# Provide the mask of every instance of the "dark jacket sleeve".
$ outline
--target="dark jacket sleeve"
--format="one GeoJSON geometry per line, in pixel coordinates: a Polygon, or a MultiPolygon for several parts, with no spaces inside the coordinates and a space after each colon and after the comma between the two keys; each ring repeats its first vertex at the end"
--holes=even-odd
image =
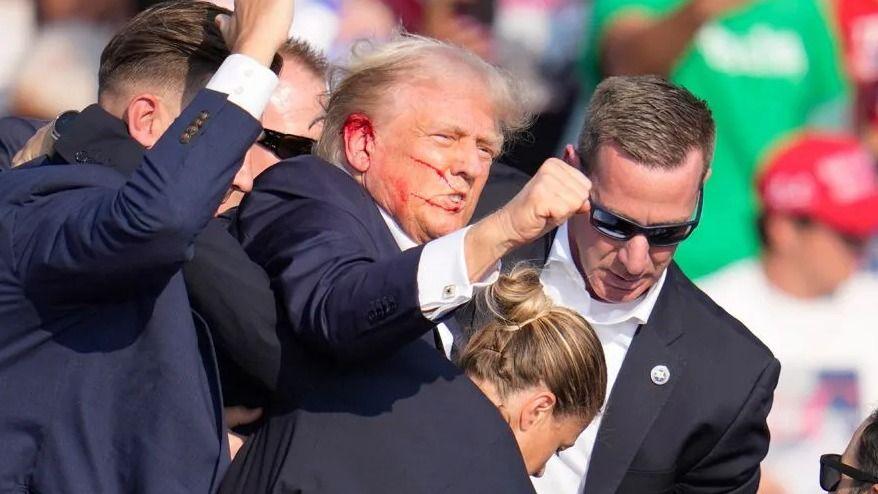
{"type": "MultiPolygon", "coordinates": [[[[77,187],[64,190],[36,192],[14,209],[13,246],[17,273],[28,292],[63,300],[70,296],[78,301],[123,288],[131,289],[168,279],[191,254],[191,246],[196,236],[212,216],[229,185],[245,153],[259,132],[259,123],[250,115],[227,100],[224,94],[203,89],[151,150],[146,152],[138,169],[122,187],[77,187]],[[183,135],[194,126],[201,129],[188,139],[183,135]]],[[[84,166],[76,170],[78,174],[96,173],[84,166]]]]}
{"type": "Polygon", "coordinates": [[[194,257],[184,265],[183,271],[192,307],[206,321],[218,352],[232,360],[236,369],[258,379],[261,385],[270,390],[274,389],[279,370],[281,350],[276,330],[277,317],[275,301],[268,277],[264,270],[247,256],[238,240],[229,233],[223,220],[215,219],[210,221],[202,233],[196,238],[194,257]]]}
{"type": "Polygon", "coordinates": [[[13,156],[21,149],[40,127],[46,125],[48,121],[15,117],[5,117],[0,119],[0,172],[10,169],[13,156]]]}
{"type": "Polygon", "coordinates": [[[741,408],[737,416],[714,447],[695,467],[685,474],[682,480],[677,486],[677,492],[686,493],[712,493],[755,494],[759,485],[760,475],[760,463],[767,453],[770,438],[766,420],[772,404],[773,394],[780,374],[780,363],[773,357],[761,374],[747,400],[741,408]]]}
{"type": "Polygon", "coordinates": [[[311,347],[328,355],[340,363],[353,363],[385,356],[429,331],[435,324],[423,317],[418,300],[417,273],[422,246],[399,253],[378,253],[365,226],[347,211],[321,200],[285,194],[272,190],[261,190],[258,185],[242,206],[241,219],[242,242],[248,254],[267,271],[291,329],[297,338],[311,347]]]}

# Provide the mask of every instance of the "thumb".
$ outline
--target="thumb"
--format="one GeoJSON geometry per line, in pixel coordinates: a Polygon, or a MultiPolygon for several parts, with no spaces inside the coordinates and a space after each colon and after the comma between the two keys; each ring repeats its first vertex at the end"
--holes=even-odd
{"type": "Polygon", "coordinates": [[[230,49],[234,45],[235,37],[234,29],[235,29],[234,19],[230,16],[226,14],[218,14],[214,21],[221,33],[226,44],[230,49]]]}
{"type": "Polygon", "coordinates": [[[573,145],[568,143],[565,147],[563,157],[563,161],[577,170],[582,171],[582,168],[580,158],[573,145]]]}

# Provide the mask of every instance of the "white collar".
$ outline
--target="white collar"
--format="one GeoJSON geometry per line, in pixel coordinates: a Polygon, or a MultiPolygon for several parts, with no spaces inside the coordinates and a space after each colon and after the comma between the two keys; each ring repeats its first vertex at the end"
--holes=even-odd
{"type": "Polygon", "coordinates": [[[666,278],[667,270],[664,271],[658,280],[644,295],[632,301],[623,303],[607,303],[593,299],[587,291],[582,277],[573,260],[568,239],[568,222],[564,222],[557,230],[541,279],[547,287],[547,292],[555,302],[578,311],[591,324],[611,325],[629,322],[639,324],[646,324],[657,300],[666,278]]]}
{"type": "Polygon", "coordinates": [[[404,251],[416,247],[418,244],[407,235],[393,218],[382,208],[376,204],[385,222],[401,251],[404,251]]]}

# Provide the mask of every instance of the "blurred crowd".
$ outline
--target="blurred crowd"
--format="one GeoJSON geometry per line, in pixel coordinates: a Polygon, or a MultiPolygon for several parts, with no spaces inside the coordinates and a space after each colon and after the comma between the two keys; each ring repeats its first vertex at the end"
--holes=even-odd
{"type": "MultiPolygon", "coordinates": [[[[676,253],[675,261],[707,294],[765,343],[783,365],[769,420],[772,443],[763,467],[761,493],[815,493],[814,471],[819,454],[840,450],[878,402],[878,362],[871,353],[878,347],[878,244],[875,239],[878,222],[878,2],[867,0],[299,0],[291,32],[327,58],[329,69],[320,61],[306,83],[319,88],[334,67],[343,67],[360,40],[387,41],[402,29],[462,46],[509,72],[521,84],[519,98],[535,116],[528,132],[507,149],[499,160],[531,176],[548,157],[560,156],[566,144],[576,142],[588,101],[598,82],[611,75],[659,74],[707,101],[716,122],[716,141],[710,176],[704,184],[700,225],[676,253]]],[[[81,110],[96,100],[101,50],[126,20],[156,2],[147,0],[0,0],[0,114],[51,120],[66,110],[81,110]]],[[[316,138],[320,132],[309,123],[292,133],[316,138]]],[[[309,116],[320,116],[312,101],[309,116]]],[[[214,2],[229,7],[232,0],[214,2]]]]}

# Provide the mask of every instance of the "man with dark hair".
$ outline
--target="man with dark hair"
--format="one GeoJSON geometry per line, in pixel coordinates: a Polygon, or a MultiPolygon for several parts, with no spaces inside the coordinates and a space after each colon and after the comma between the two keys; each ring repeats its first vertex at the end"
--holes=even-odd
{"type": "Polygon", "coordinates": [[[824,490],[841,494],[878,494],[878,410],[875,410],[859,427],[854,433],[847,447],[842,455],[834,454],[823,454],[820,459],[820,485],[824,490]]]}
{"type": "Polygon", "coordinates": [[[604,414],[593,421],[580,436],[575,445],[550,459],[543,477],[533,481],[539,493],[564,494],[652,493],[657,492],[754,493],[759,483],[759,464],[769,444],[765,422],[780,367],[772,355],[745,327],[725,313],[691,283],[672,260],[676,249],[697,227],[702,206],[704,181],[708,178],[715,130],[708,106],[686,90],[657,77],[610,77],[597,86],[578,145],[579,154],[569,145],[564,156],[571,163],[581,162],[592,184],[590,213],[573,216],[554,232],[541,278],[548,295],[557,303],[579,312],[595,328],[604,348],[608,372],[608,400],[604,414]]]}
{"type": "Polygon", "coordinates": [[[268,67],[288,32],[293,10],[292,0],[241,0],[233,17],[207,3],[186,1],[159,5],[134,18],[111,42],[103,54],[99,101],[68,122],[58,119],[53,130],[61,139],[52,156],[9,171],[0,182],[0,237],[6,247],[0,251],[0,325],[4,328],[0,354],[0,395],[9,397],[0,408],[0,489],[48,492],[210,492],[215,490],[228,460],[217,379],[208,336],[194,326],[179,267],[191,254],[193,240],[215,211],[249,147],[259,133],[258,119],[277,81],[268,67]]]}

